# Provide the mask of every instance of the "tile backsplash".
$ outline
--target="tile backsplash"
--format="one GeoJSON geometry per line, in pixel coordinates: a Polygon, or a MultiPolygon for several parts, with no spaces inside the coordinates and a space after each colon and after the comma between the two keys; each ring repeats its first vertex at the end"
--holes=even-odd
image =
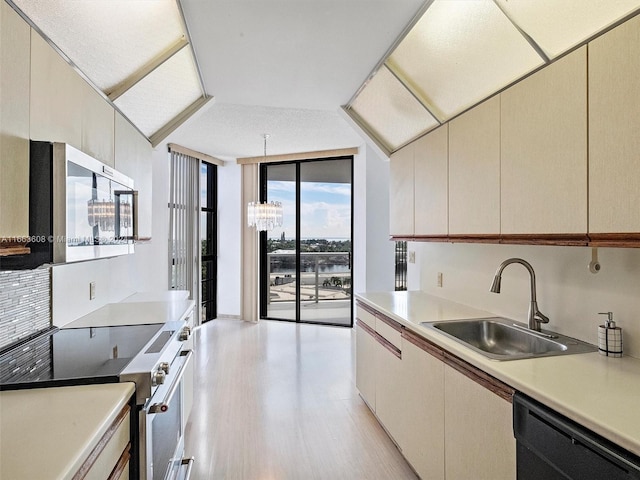
{"type": "Polygon", "coordinates": [[[0,271],[0,349],[46,328],[51,325],[51,278],[50,267],[32,270],[16,271],[0,271]]]}

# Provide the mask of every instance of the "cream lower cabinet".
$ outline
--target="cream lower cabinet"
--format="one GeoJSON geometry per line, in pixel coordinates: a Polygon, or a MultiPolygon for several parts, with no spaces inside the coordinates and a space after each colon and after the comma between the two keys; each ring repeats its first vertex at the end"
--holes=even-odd
{"type": "Polygon", "coordinates": [[[395,407],[404,413],[404,425],[400,445],[403,455],[422,479],[444,479],[444,452],[445,424],[444,407],[444,363],[415,344],[403,337],[402,352],[402,401],[395,407]]]}
{"type": "MultiPolygon", "coordinates": [[[[358,318],[356,345],[356,385],[361,395],[412,467],[422,479],[475,480],[514,479],[516,475],[515,464],[515,441],[512,429],[512,406],[510,400],[514,390],[407,329],[395,330],[392,323],[381,320],[384,315],[365,312],[368,324],[358,318]],[[400,334],[400,348],[393,344],[397,342],[400,334]],[[375,329],[370,326],[372,318],[375,329]]],[[[364,316],[362,308],[358,308],[358,316],[364,316]]]]}
{"type": "Polygon", "coordinates": [[[356,387],[360,394],[371,410],[375,412],[376,404],[376,394],[375,390],[376,386],[375,376],[376,350],[376,341],[374,337],[361,323],[356,326],[356,387]]]}
{"type": "Polygon", "coordinates": [[[451,367],[445,366],[444,391],[445,403],[444,407],[445,439],[445,479],[450,480],[481,480],[516,479],[516,444],[512,428],[512,404],[451,367]]]}
{"type": "Polygon", "coordinates": [[[356,343],[356,386],[362,397],[395,442],[400,445],[403,432],[404,422],[403,411],[397,407],[403,402],[402,383],[402,376],[401,341],[400,326],[391,320],[384,320],[359,306],[357,310],[356,343]]]}

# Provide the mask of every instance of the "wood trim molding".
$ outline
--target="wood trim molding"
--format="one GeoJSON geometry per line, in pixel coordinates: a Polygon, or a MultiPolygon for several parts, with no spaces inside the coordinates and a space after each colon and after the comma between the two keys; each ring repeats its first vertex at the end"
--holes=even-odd
{"type": "Polygon", "coordinates": [[[358,318],[356,324],[356,325],[361,327],[365,332],[373,337],[376,342],[377,342],[394,355],[398,358],[402,358],[401,350],[400,350],[394,345],[386,339],[364,322],[358,318]]]}
{"type": "Polygon", "coordinates": [[[0,256],[20,255],[29,254],[30,252],[30,248],[26,247],[28,241],[20,242],[14,240],[16,239],[5,237],[0,237],[0,256]]]}
{"type": "Polygon", "coordinates": [[[351,148],[339,149],[306,152],[287,154],[273,155],[254,157],[243,157],[236,160],[238,164],[253,164],[291,161],[315,159],[321,159],[356,155],[359,151],[358,147],[351,148]]]}
{"type": "Polygon", "coordinates": [[[474,366],[445,350],[433,343],[413,332],[405,329],[402,333],[402,337],[409,342],[453,368],[467,377],[500,397],[510,403],[515,392],[513,388],[474,366]]]}
{"type": "MultiPolygon", "coordinates": [[[[498,235],[500,234],[476,235],[470,234],[468,235],[460,234],[458,235],[436,235],[432,236],[416,235],[403,235],[391,236],[390,239],[395,241],[436,242],[464,243],[505,244],[528,245],[545,245],[568,246],[589,246],[590,238],[585,234],[514,234],[498,235]]],[[[640,247],[640,238],[638,240],[639,245],[640,247]]]]}
{"type": "Polygon", "coordinates": [[[635,248],[640,248],[640,233],[593,233],[588,235],[590,239],[589,246],[596,247],[612,247],[635,248]]]}
{"type": "Polygon", "coordinates": [[[87,474],[96,461],[119,427],[122,423],[130,414],[130,405],[125,405],[103,435],[74,476],[72,480],[82,480],[87,474]]]}
{"type": "Polygon", "coordinates": [[[126,447],[116,465],[107,480],[116,480],[120,479],[127,468],[129,468],[129,463],[131,456],[130,449],[131,451],[131,443],[129,442],[126,447]]]}
{"type": "Polygon", "coordinates": [[[356,305],[374,316],[398,332],[402,332],[403,328],[401,324],[395,320],[383,314],[377,310],[367,304],[363,302],[358,300],[356,305]]]}
{"type": "Polygon", "coordinates": [[[214,164],[218,166],[224,166],[224,161],[215,157],[184,147],[174,143],[169,143],[168,148],[172,151],[193,157],[194,157],[202,161],[208,162],[214,164]]]}

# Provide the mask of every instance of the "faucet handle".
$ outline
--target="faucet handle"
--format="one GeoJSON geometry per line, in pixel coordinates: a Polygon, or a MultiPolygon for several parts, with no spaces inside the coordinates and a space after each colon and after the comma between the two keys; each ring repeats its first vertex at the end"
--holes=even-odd
{"type": "Polygon", "coordinates": [[[549,323],[549,321],[550,321],[548,317],[540,312],[541,311],[536,311],[534,317],[538,322],[543,323],[549,323]]]}

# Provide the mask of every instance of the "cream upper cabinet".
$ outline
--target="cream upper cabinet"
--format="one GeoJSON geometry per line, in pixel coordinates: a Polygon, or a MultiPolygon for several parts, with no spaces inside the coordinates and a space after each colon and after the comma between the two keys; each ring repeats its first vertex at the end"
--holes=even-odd
{"type": "Polygon", "coordinates": [[[396,152],[391,156],[390,163],[390,234],[395,236],[414,235],[414,147],[415,143],[411,143],[396,152]]]}
{"type": "Polygon", "coordinates": [[[483,386],[473,381],[451,367],[447,366],[444,373],[445,396],[446,400],[444,407],[444,422],[446,426],[445,441],[446,460],[445,469],[446,480],[491,479],[516,479],[516,445],[512,427],[512,405],[483,386]]]}
{"type": "Polygon", "coordinates": [[[138,238],[143,239],[150,239],[152,234],[152,148],[148,140],[135,129],[123,116],[116,112],[115,117],[115,169],[134,179],[134,189],[138,191],[138,238]]]}
{"type": "Polygon", "coordinates": [[[65,142],[81,150],[82,144],[82,105],[83,91],[82,80],[76,73],[37,32],[32,31],[31,40],[31,91],[30,114],[30,131],[32,140],[65,142]]]}
{"type": "Polygon", "coordinates": [[[617,233],[640,232],[640,17],[635,17],[588,44],[589,66],[589,232],[594,233],[617,233]]]}
{"type": "Polygon", "coordinates": [[[451,121],[449,126],[449,235],[480,234],[500,234],[500,96],[496,96],[451,121]]]}
{"type": "Polygon", "coordinates": [[[414,166],[415,172],[415,196],[414,207],[415,235],[447,235],[448,227],[448,123],[422,137],[415,142],[414,166]]]}
{"type": "Polygon", "coordinates": [[[501,234],[587,234],[587,76],[586,47],[582,47],[503,92],[501,98],[501,234]]]}
{"type": "Polygon", "coordinates": [[[114,167],[114,130],[115,112],[114,108],[93,89],[90,85],[81,80],[83,101],[82,108],[81,123],[82,141],[81,143],[82,151],[108,165],[114,167]]]}
{"type": "Polygon", "coordinates": [[[400,445],[403,454],[421,478],[435,480],[444,478],[444,363],[410,342],[403,338],[402,351],[402,399],[397,408],[404,413],[405,424],[400,439],[400,445]]]}
{"type": "Polygon", "coordinates": [[[30,114],[30,134],[32,139],[67,143],[96,158],[107,165],[114,166],[114,109],[36,32],[32,30],[31,41],[31,77],[30,114]]]}
{"type": "Polygon", "coordinates": [[[1,2],[0,9],[0,181],[0,237],[26,237],[29,233],[29,98],[30,58],[30,28],[14,10],[5,2],[1,2]]]}

